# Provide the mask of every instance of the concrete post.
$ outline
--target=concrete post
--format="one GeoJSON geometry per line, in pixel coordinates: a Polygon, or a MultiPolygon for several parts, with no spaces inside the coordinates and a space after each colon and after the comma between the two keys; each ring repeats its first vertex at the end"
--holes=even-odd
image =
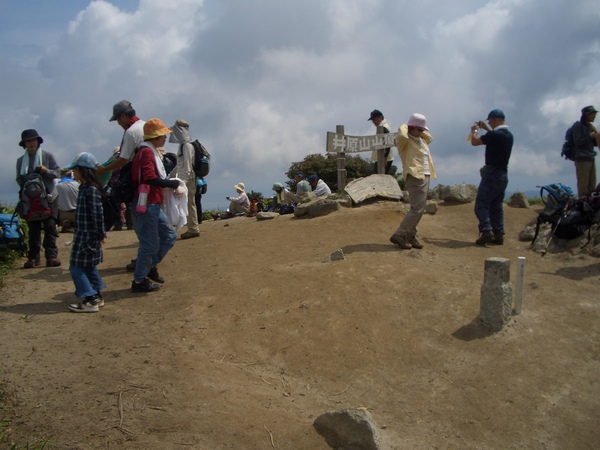
{"type": "Polygon", "coordinates": [[[486,259],[484,267],[484,281],[481,288],[480,307],[479,321],[486,327],[495,332],[500,331],[505,323],[509,320],[512,308],[512,287],[510,283],[510,260],[505,258],[499,258],[495,257],[486,259]]]}

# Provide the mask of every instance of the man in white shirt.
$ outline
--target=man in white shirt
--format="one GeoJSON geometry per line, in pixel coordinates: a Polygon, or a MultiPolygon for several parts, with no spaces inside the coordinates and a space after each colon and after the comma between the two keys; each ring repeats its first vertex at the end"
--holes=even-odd
{"type": "Polygon", "coordinates": [[[314,174],[308,177],[308,181],[312,188],[314,194],[318,197],[323,197],[331,194],[331,191],[327,184],[316,175],[314,174]]]}
{"type": "MultiPolygon", "coordinates": [[[[384,134],[391,132],[391,127],[385,119],[381,111],[375,109],[370,113],[370,117],[368,120],[372,122],[375,127],[383,127],[384,134]]],[[[384,154],[386,159],[386,163],[384,173],[389,174],[391,169],[394,158],[390,147],[384,149],[384,154]]],[[[373,150],[371,159],[374,161],[374,174],[378,174],[378,150],[373,150]]]]}

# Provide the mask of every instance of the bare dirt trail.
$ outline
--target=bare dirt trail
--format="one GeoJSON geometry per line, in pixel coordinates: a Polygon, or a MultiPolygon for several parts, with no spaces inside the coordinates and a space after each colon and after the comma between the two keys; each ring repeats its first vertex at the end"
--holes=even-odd
{"type": "MultiPolygon", "coordinates": [[[[440,206],[437,215],[423,217],[419,230],[425,249],[402,251],[387,241],[403,216],[395,202],[378,202],[303,221],[287,215],[263,223],[247,217],[201,224],[201,238],[178,242],[159,268],[167,281],[159,292],[146,295],[130,293],[131,275],[122,269],[136,253],[134,232],[110,232],[101,273],[107,283],[106,306],[97,314],[70,314],[65,305],[73,300],[73,285],[66,267],[14,271],[0,294],[0,363],[17,415],[11,426],[15,442],[26,442],[27,437],[50,437],[58,449],[122,448],[129,449],[328,449],[326,442],[312,427],[313,419],[326,411],[357,407],[368,407],[392,448],[497,449],[593,449],[600,440],[600,297],[600,261],[582,254],[548,254],[543,258],[528,251],[528,243],[518,242],[517,234],[536,214],[535,210],[505,208],[507,233],[504,247],[476,248],[476,222],[471,205],[440,206]],[[478,313],[484,260],[492,255],[510,258],[513,281],[517,256],[527,256],[525,299],[523,313],[494,335],[471,325],[478,313]],[[346,256],[344,261],[324,262],[325,258],[340,247],[346,256]]],[[[67,260],[69,234],[59,237],[63,262],[67,260]]]]}

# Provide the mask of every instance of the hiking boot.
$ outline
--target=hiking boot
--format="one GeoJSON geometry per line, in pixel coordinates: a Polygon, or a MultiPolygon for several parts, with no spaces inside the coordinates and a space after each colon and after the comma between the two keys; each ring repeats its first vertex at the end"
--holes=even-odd
{"type": "Polygon", "coordinates": [[[165,282],[165,279],[159,275],[157,268],[157,266],[153,266],[147,276],[151,281],[162,284],[165,282]]]}
{"type": "Polygon", "coordinates": [[[88,296],[82,301],[77,304],[70,304],[68,309],[72,312],[81,313],[91,313],[99,311],[99,307],[98,302],[95,296],[88,296]]]}
{"type": "Polygon", "coordinates": [[[505,236],[501,233],[494,233],[494,239],[493,244],[498,245],[503,245],[503,240],[504,242],[503,236],[505,236]]]}
{"type": "Polygon", "coordinates": [[[476,245],[480,246],[484,246],[488,243],[490,243],[494,241],[494,234],[490,231],[486,231],[481,233],[479,238],[475,241],[476,245]]]}
{"type": "Polygon", "coordinates": [[[41,263],[39,259],[30,259],[25,263],[24,263],[23,267],[27,269],[29,268],[33,268],[41,265],[41,263]]]}
{"type": "Polygon", "coordinates": [[[409,244],[413,247],[412,248],[418,249],[422,249],[423,248],[423,244],[420,243],[416,237],[417,236],[414,236],[408,240],[409,244]]]}
{"type": "Polygon", "coordinates": [[[57,267],[61,266],[61,261],[56,258],[48,258],[46,261],[46,266],[49,267],[57,267]]]}
{"type": "Polygon", "coordinates": [[[130,272],[134,272],[136,268],[136,259],[132,259],[130,264],[127,264],[126,266],[126,270],[130,272]]]}
{"type": "Polygon", "coordinates": [[[394,235],[388,240],[393,243],[397,245],[402,249],[411,249],[412,247],[411,243],[407,240],[405,236],[402,236],[394,235]]]}
{"type": "Polygon", "coordinates": [[[131,291],[135,293],[140,292],[151,292],[156,291],[160,289],[160,285],[152,283],[149,278],[146,277],[143,281],[140,282],[132,281],[131,291]]]}
{"type": "Polygon", "coordinates": [[[188,230],[179,237],[182,239],[186,239],[195,238],[200,236],[200,233],[196,231],[197,232],[190,231],[188,230]]]}

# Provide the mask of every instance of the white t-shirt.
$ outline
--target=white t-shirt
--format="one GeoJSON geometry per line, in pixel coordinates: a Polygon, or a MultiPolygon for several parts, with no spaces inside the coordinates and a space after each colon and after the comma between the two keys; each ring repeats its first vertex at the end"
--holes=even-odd
{"type": "Polygon", "coordinates": [[[125,130],[123,138],[123,143],[121,149],[120,157],[131,161],[135,154],[135,149],[144,141],[143,137],[144,135],[143,128],[146,121],[138,120],[126,130],[125,130]]]}

